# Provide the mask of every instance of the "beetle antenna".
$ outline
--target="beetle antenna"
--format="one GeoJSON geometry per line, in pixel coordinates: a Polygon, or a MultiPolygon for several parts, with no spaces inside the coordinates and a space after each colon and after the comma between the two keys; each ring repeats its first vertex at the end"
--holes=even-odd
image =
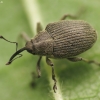
{"type": "Polygon", "coordinates": [[[12,62],[13,61],[16,59],[21,57],[23,55],[19,53],[23,52],[21,51],[27,50],[26,47],[24,47],[20,49],[14,53],[6,64],[7,65],[11,64],[12,62]],[[18,55],[21,55],[15,58],[14,57],[18,55]],[[15,59],[13,59],[13,58],[14,58],[15,59]]]}
{"type": "Polygon", "coordinates": [[[2,36],[0,36],[0,38],[5,40],[6,41],[11,43],[15,43],[16,45],[16,50],[17,52],[18,44],[17,42],[12,42],[6,39],[2,36]]]}
{"type": "Polygon", "coordinates": [[[17,52],[18,44],[17,42],[12,42],[8,40],[2,36],[0,36],[0,38],[5,40],[6,41],[11,43],[15,43],[16,45],[16,52],[17,54],[15,56],[18,55],[20,55],[14,59],[13,60],[14,56],[13,58],[11,56],[11,60],[9,60],[9,62],[5,65],[8,65],[13,61],[18,58],[22,56],[22,54],[20,54],[17,52]]]}

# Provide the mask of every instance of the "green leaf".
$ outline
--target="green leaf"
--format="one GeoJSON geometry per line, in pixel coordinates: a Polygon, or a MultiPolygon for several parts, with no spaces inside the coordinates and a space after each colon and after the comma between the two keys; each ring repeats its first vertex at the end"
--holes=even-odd
{"type": "MultiPolygon", "coordinates": [[[[0,39],[0,100],[34,100],[87,100],[99,100],[100,98],[100,76],[99,78],[100,72],[100,68],[97,66],[93,64],[90,65],[84,62],[81,62],[73,63],[64,59],[51,60],[54,62],[56,76],[57,80],[57,84],[58,88],[57,93],[54,93],[52,89],[53,84],[53,80],[51,78],[51,68],[45,63],[45,59],[44,57],[41,63],[41,70],[42,74],[41,78],[33,77],[34,85],[33,87],[30,86],[32,79],[31,73],[34,72],[36,73],[36,65],[38,58],[38,56],[33,56],[26,52],[23,52],[23,57],[14,61],[11,65],[7,66],[5,65],[7,61],[8,61],[10,57],[15,51],[15,45],[13,44],[8,43],[3,40],[0,39]]],[[[99,33],[100,31],[99,25],[100,13],[99,14],[100,6],[99,0],[91,0],[91,2],[86,0],[16,0],[18,1],[10,0],[1,0],[0,3],[0,35],[4,36],[6,38],[11,41],[17,41],[19,42],[19,34],[23,31],[27,33],[30,37],[33,37],[36,33],[36,22],[41,21],[44,28],[47,24],[51,22],[58,21],[62,16],[63,15],[68,13],[75,14],[82,7],[83,7],[87,10],[79,17],[79,19],[87,21],[89,23],[97,30],[98,36],[97,42],[95,44],[91,49],[80,55],[81,57],[92,60],[93,59],[97,61],[99,61],[100,57],[100,47],[99,49],[100,37],[99,33]]],[[[21,43],[19,43],[20,47],[21,49],[21,43]]]]}

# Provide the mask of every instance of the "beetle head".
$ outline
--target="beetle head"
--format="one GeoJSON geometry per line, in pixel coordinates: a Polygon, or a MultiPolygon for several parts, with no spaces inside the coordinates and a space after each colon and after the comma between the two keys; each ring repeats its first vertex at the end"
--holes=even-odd
{"type": "Polygon", "coordinates": [[[18,58],[22,56],[22,54],[19,54],[25,50],[27,50],[29,53],[34,54],[35,54],[35,52],[34,45],[32,41],[27,41],[25,47],[21,48],[22,49],[17,50],[18,44],[17,42],[12,42],[8,40],[2,36],[0,36],[0,39],[2,39],[6,41],[11,43],[15,43],[16,45],[16,52],[11,56],[9,60],[6,64],[7,65],[11,64],[12,62],[13,61],[18,58]],[[17,57],[15,56],[20,55],[17,57]],[[15,57],[16,57],[16,58],[15,59],[15,57]]]}
{"type": "Polygon", "coordinates": [[[32,45],[33,43],[31,41],[27,41],[25,47],[22,48],[17,51],[11,56],[9,60],[6,64],[7,65],[11,64],[13,60],[15,60],[17,58],[21,57],[23,55],[19,53],[24,52],[22,51],[26,50],[30,53],[33,54],[33,50],[32,45]],[[17,57],[15,56],[20,55],[17,57]],[[16,58],[15,59],[15,57],[16,57],[16,58]]]}

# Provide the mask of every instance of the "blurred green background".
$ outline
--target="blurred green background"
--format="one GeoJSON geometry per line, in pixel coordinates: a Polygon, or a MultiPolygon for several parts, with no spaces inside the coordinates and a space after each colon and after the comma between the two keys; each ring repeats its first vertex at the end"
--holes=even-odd
{"type": "MultiPolygon", "coordinates": [[[[5,65],[8,60],[10,57],[15,51],[15,45],[13,44],[8,43],[5,41],[0,39],[0,100],[100,100],[100,68],[97,66],[93,64],[90,65],[86,63],[82,62],[73,63],[65,59],[59,60],[53,60],[58,81],[59,87],[58,91],[60,91],[60,93],[54,93],[52,89],[51,80],[48,78],[51,78],[51,68],[47,65],[45,64],[45,60],[43,59],[41,63],[42,78],[38,79],[34,77],[33,79],[34,83],[34,87],[31,87],[32,78],[31,74],[33,71],[36,72],[36,66],[35,68],[38,58],[38,56],[34,56],[27,53],[28,52],[23,52],[23,57],[14,61],[11,65],[7,66],[5,65]]],[[[33,13],[33,17],[35,14],[39,13],[43,23],[43,25],[44,29],[46,25],[50,22],[58,21],[62,16],[63,15],[67,13],[75,14],[83,6],[86,10],[80,17],[79,19],[84,20],[91,24],[97,31],[98,35],[98,39],[93,48],[79,56],[89,59],[93,60],[92,59],[96,60],[100,63],[100,45],[99,47],[100,41],[100,22],[99,24],[100,16],[100,1],[98,0],[46,0],[32,0],[34,1],[38,1],[35,3],[37,4],[33,3],[33,9],[35,7],[34,5],[38,6],[38,8],[39,12],[35,13],[33,13]]],[[[26,9],[23,3],[27,0],[0,0],[0,35],[2,35],[9,40],[14,41],[19,41],[18,37],[20,33],[20,32],[25,31],[31,37],[32,37],[34,33],[33,32],[31,27],[32,27],[29,21],[30,20],[26,12],[27,7],[26,9]]],[[[19,43],[19,48],[21,48],[23,44],[19,43]]]]}

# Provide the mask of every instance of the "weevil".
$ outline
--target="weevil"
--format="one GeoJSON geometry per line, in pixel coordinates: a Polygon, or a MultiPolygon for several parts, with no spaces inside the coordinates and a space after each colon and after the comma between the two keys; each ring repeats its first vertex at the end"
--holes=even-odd
{"type": "MultiPolygon", "coordinates": [[[[40,77],[41,76],[40,63],[42,56],[46,56],[46,63],[50,66],[52,67],[52,79],[54,80],[54,84],[53,88],[54,92],[56,92],[57,86],[56,87],[56,82],[57,82],[55,77],[54,68],[52,61],[48,58],[61,58],[59,59],[65,58],[71,61],[75,62],[80,61],[84,61],[88,63],[93,63],[97,65],[100,65],[100,63],[97,62],[93,60],[89,60],[76,56],[86,51],[91,48],[96,41],[97,39],[97,34],[94,28],[88,23],[82,20],[65,20],[66,17],[72,17],[69,15],[64,15],[61,19],[61,20],[57,22],[49,23],[43,31],[40,23],[37,24],[37,33],[38,33],[34,38],[30,39],[24,34],[22,34],[23,38],[27,41],[25,47],[22,48],[18,50],[17,51],[17,47],[16,45],[16,47],[16,51],[11,57],[6,65],[8,65],[12,63],[12,61],[16,59],[15,56],[20,55],[19,57],[20,57],[23,55],[19,54],[25,50],[33,55],[39,55],[39,58],[37,64],[37,69],[38,77],[40,77]]],[[[9,42],[11,41],[9,41],[2,36],[0,36],[0,38],[1,38],[9,42]]],[[[18,45],[15,41],[10,43],[16,43],[18,45]]]]}

